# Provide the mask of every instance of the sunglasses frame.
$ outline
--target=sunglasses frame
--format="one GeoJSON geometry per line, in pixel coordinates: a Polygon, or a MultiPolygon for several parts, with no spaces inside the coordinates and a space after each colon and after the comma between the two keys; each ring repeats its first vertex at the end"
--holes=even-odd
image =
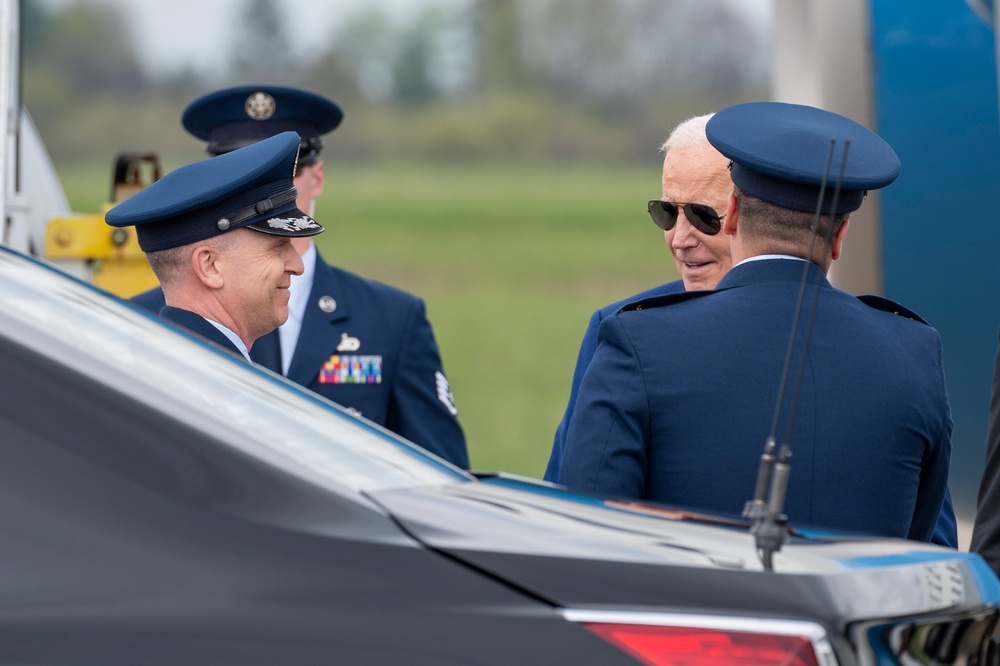
{"type": "Polygon", "coordinates": [[[727,214],[719,215],[713,207],[706,204],[673,202],[656,199],[647,202],[647,211],[656,226],[664,231],[668,231],[674,227],[679,216],[679,210],[683,210],[689,222],[699,231],[707,235],[716,235],[722,230],[722,220],[727,214]],[[673,213],[669,211],[668,206],[673,208],[673,213]]]}

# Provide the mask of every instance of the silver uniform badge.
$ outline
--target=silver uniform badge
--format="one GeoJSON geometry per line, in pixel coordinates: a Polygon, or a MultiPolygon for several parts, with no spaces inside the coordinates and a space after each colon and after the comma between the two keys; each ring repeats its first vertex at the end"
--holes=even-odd
{"type": "Polygon", "coordinates": [[[330,313],[334,312],[337,308],[337,301],[332,297],[327,295],[321,297],[318,301],[318,306],[322,311],[326,313],[330,313]]]}
{"type": "Polygon", "coordinates": [[[248,97],[245,103],[245,110],[248,117],[254,120],[261,121],[266,120],[273,116],[276,109],[276,104],[274,98],[270,95],[264,92],[255,92],[248,97]]]}
{"type": "Polygon", "coordinates": [[[341,340],[336,349],[338,352],[347,352],[356,351],[360,349],[361,344],[359,339],[351,336],[349,336],[346,332],[342,334],[341,340]]]}
{"type": "Polygon", "coordinates": [[[272,218],[267,221],[268,226],[274,229],[279,229],[290,232],[293,232],[314,227],[315,223],[308,217],[301,217],[299,218],[272,218]]]}

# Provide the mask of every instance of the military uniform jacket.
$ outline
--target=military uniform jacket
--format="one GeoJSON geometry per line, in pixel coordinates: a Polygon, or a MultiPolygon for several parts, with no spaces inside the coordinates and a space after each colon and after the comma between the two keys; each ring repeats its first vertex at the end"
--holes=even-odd
{"type": "Polygon", "coordinates": [[[557,482],[562,459],[562,454],[565,447],[566,433],[576,405],[579,387],[586,370],[589,366],[596,350],[599,325],[607,317],[613,315],[628,304],[684,290],[683,281],[677,280],[653,288],[596,310],[591,317],[582,340],[572,379],[568,403],[563,417],[556,429],[551,453],[544,475],[546,481],[557,482]]]}
{"type": "MultiPolygon", "coordinates": [[[[382,425],[460,467],[468,468],[468,457],[463,433],[456,417],[457,413],[443,370],[438,348],[421,299],[398,289],[329,265],[317,254],[314,279],[295,350],[288,372],[288,378],[343,406],[353,409],[369,420],[382,425]]],[[[259,340],[250,351],[253,360],[264,347],[259,340]]]]}
{"type": "MultiPolygon", "coordinates": [[[[469,468],[468,456],[463,432],[456,417],[457,412],[443,370],[437,345],[421,299],[398,289],[329,265],[317,253],[314,279],[295,350],[288,372],[288,378],[394,432],[462,468],[469,468]]],[[[254,361],[280,371],[277,359],[261,358],[277,347],[275,331],[256,341],[250,352],[254,361]]],[[[135,296],[131,301],[155,311],[163,302],[162,292],[158,289],[135,296]]]]}
{"type": "MultiPolygon", "coordinates": [[[[570,487],[736,514],[753,494],[759,458],[770,429],[804,264],[779,258],[741,263],[722,279],[716,291],[666,296],[646,307],[607,318],[600,326],[598,350],[584,378],[569,430],[559,480],[570,487]]],[[[785,510],[794,524],[831,527],[924,540],[930,539],[945,496],[950,459],[952,422],[945,384],[939,335],[925,323],[874,308],[834,287],[822,277],[817,313],[791,438],[793,457],[785,510]]],[[[797,375],[806,318],[799,325],[789,387],[797,375]]],[[[790,399],[785,399],[777,435],[783,442],[790,399]]],[[[813,290],[809,287],[803,312],[807,313],[813,290]]],[[[811,285],[820,268],[810,264],[811,285]]]]}

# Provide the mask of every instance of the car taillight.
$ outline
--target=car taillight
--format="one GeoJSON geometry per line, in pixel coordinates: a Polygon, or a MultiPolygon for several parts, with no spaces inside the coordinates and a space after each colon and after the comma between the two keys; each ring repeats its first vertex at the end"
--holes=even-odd
{"type": "Polygon", "coordinates": [[[810,638],[805,636],[781,635],[690,627],[659,626],[585,622],[581,625],[649,665],[658,666],[820,666],[810,638]]]}
{"type": "Polygon", "coordinates": [[[773,618],[757,618],[707,614],[589,609],[562,609],[564,618],[580,625],[643,663],[659,666],[837,666],[838,661],[826,629],[814,621],[773,618]]]}

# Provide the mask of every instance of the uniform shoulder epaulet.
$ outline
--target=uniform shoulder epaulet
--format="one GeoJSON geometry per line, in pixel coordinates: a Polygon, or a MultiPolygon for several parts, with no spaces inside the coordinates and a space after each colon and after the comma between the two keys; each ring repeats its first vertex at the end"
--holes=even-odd
{"type": "Polygon", "coordinates": [[[929,325],[927,321],[911,310],[889,299],[880,296],[872,295],[862,295],[857,297],[860,301],[873,308],[883,311],[892,313],[924,324],[929,325]]]}
{"type": "Polygon", "coordinates": [[[616,314],[628,311],[635,311],[666,306],[671,304],[693,299],[716,292],[707,289],[706,291],[682,291],[649,298],[630,303],[618,310],[616,314]]]}

